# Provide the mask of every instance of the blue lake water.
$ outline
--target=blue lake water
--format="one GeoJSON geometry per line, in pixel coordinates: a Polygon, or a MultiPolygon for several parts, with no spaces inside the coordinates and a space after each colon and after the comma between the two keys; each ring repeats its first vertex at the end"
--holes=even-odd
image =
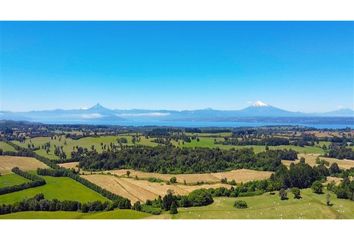
{"type": "MultiPolygon", "coordinates": [[[[218,122],[196,121],[134,121],[128,120],[130,121],[104,122],[100,122],[90,123],[86,122],[86,124],[99,125],[108,125],[131,126],[159,126],[182,127],[250,127],[273,126],[300,126],[311,127],[319,129],[340,129],[349,128],[354,129],[354,124],[317,124],[295,123],[290,123],[268,122],[218,122]]],[[[81,123],[85,124],[85,122],[74,122],[77,123],[81,123]]]]}

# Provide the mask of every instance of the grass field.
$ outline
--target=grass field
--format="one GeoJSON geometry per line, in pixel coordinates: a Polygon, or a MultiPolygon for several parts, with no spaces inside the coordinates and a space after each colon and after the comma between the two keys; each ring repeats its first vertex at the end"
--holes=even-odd
{"type": "Polygon", "coordinates": [[[5,175],[1,175],[0,178],[0,188],[5,187],[13,186],[16,185],[24,183],[31,181],[27,179],[20,176],[16,174],[7,174],[5,175]]]}
{"type": "Polygon", "coordinates": [[[8,156],[0,156],[0,173],[2,174],[6,174],[11,173],[11,169],[15,167],[19,167],[22,170],[26,171],[31,170],[35,170],[38,168],[48,168],[47,165],[46,165],[34,158],[30,157],[26,157],[8,156]]]}
{"type": "Polygon", "coordinates": [[[5,142],[1,141],[0,142],[0,149],[4,150],[2,151],[16,152],[16,150],[10,145],[5,142]]]}
{"type": "Polygon", "coordinates": [[[122,210],[117,210],[105,212],[90,213],[72,212],[66,212],[62,211],[54,212],[36,212],[32,211],[28,212],[21,212],[3,215],[0,215],[0,219],[138,219],[145,218],[151,216],[151,215],[147,213],[130,210],[122,210]]]}
{"type": "MultiPolygon", "coordinates": [[[[281,201],[277,193],[275,195],[271,195],[268,193],[258,196],[234,198],[214,198],[214,203],[208,206],[188,208],[178,208],[179,213],[175,215],[171,215],[166,213],[156,217],[163,218],[186,219],[330,219],[345,218],[354,219],[354,202],[349,200],[337,199],[334,194],[331,193],[331,203],[334,205],[330,207],[326,205],[326,194],[315,194],[309,189],[301,190],[302,199],[293,199],[292,193],[288,194],[289,199],[287,200],[281,201]],[[248,205],[248,209],[237,209],[232,206],[236,200],[244,200],[248,205]]],[[[151,218],[157,218],[153,216],[151,218]]]]}
{"type": "Polygon", "coordinates": [[[175,194],[184,195],[189,193],[194,190],[201,188],[212,188],[225,187],[229,188],[232,186],[228,185],[219,183],[214,184],[210,184],[194,185],[193,186],[180,184],[174,184],[168,185],[165,183],[150,182],[146,180],[136,180],[133,178],[122,178],[111,175],[92,174],[94,175],[82,175],[82,177],[114,193],[127,198],[134,202],[139,201],[144,202],[149,199],[150,200],[156,199],[159,195],[164,196],[168,190],[172,190],[175,194]]]}
{"type": "MultiPolygon", "coordinates": [[[[287,166],[289,166],[292,162],[297,163],[301,160],[299,160],[303,156],[305,158],[305,162],[311,166],[313,166],[317,165],[316,162],[316,158],[319,157],[319,154],[299,154],[298,156],[298,160],[293,161],[283,160],[282,163],[287,166]]],[[[345,169],[349,169],[353,167],[354,167],[354,160],[342,160],[333,158],[321,157],[319,158],[327,161],[331,164],[333,163],[337,163],[340,168],[345,169]]]]}
{"type": "MultiPolygon", "coordinates": [[[[165,181],[169,181],[172,177],[176,177],[178,183],[184,184],[184,180],[188,184],[196,184],[197,182],[214,183],[220,182],[222,178],[227,178],[227,180],[234,180],[238,183],[250,181],[255,180],[260,180],[269,178],[272,172],[264,171],[260,171],[245,169],[241,169],[229,171],[214,173],[192,174],[167,174],[153,173],[131,170],[133,169],[120,169],[121,170],[116,170],[104,171],[121,176],[126,176],[127,170],[131,171],[130,176],[134,179],[136,175],[140,179],[147,179],[152,177],[160,179],[165,181]]],[[[70,165],[66,166],[67,167],[71,167],[70,165]]]]}
{"type": "MultiPolygon", "coordinates": [[[[176,146],[181,147],[201,147],[212,148],[229,149],[233,148],[237,149],[248,148],[253,148],[253,149],[256,153],[260,152],[265,151],[265,146],[256,145],[236,146],[230,145],[216,144],[214,143],[214,139],[218,140],[216,141],[223,141],[223,138],[205,137],[199,137],[199,141],[193,139],[190,143],[186,142],[183,145],[181,141],[178,142],[174,141],[171,142],[176,146]]],[[[290,145],[281,145],[279,146],[270,146],[269,149],[292,149],[300,153],[308,153],[323,154],[324,152],[325,151],[321,148],[317,146],[308,146],[302,147],[290,145]]]]}
{"type": "Polygon", "coordinates": [[[65,177],[54,177],[44,176],[46,183],[45,185],[16,192],[0,195],[0,204],[4,203],[5,204],[14,203],[22,200],[25,198],[29,198],[34,196],[42,192],[47,199],[70,200],[74,200],[82,202],[86,202],[98,200],[101,201],[109,201],[107,199],[96,192],[73,180],[69,178],[65,177]]]}
{"type": "MultiPolygon", "coordinates": [[[[74,140],[70,138],[65,138],[65,136],[62,136],[60,142],[58,135],[55,140],[48,137],[38,137],[30,139],[26,139],[26,141],[22,143],[18,141],[14,141],[14,143],[23,147],[27,148],[29,143],[33,143],[36,147],[40,147],[49,141],[51,145],[49,154],[44,149],[40,149],[35,152],[40,155],[54,160],[59,158],[54,154],[54,145],[59,146],[63,146],[63,149],[69,159],[71,156],[71,152],[73,151],[73,147],[78,146],[89,149],[91,149],[92,144],[98,152],[102,152],[101,142],[102,143],[108,146],[112,143],[117,144],[117,138],[124,137],[128,140],[127,145],[133,145],[132,140],[132,136],[128,135],[120,135],[118,136],[109,136],[91,137],[87,137],[81,138],[77,140],[74,140]]],[[[149,139],[145,139],[145,137],[141,137],[141,141],[137,144],[152,146],[156,146],[157,144],[150,141],[154,138],[149,139]]]]}
{"type": "MultiPolygon", "coordinates": [[[[54,160],[59,158],[54,155],[54,145],[59,146],[63,146],[63,149],[69,159],[74,146],[79,146],[90,149],[93,145],[98,152],[102,152],[101,143],[108,146],[112,143],[117,144],[117,138],[123,137],[127,139],[128,143],[125,145],[133,145],[132,140],[132,135],[123,134],[125,135],[113,136],[85,137],[77,140],[67,138],[63,135],[60,141],[58,135],[55,140],[48,137],[38,137],[30,139],[26,139],[26,141],[22,143],[14,140],[14,143],[27,148],[29,143],[33,143],[36,147],[40,147],[47,142],[51,142],[50,152],[48,153],[43,149],[36,150],[37,155],[38,154],[54,160]]],[[[182,144],[182,141],[179,142],[172,140],[172,144],[179,147],[203,147],[212,148],[229,149],[233,148],[237,149],[244,148],[248,148],[252,147],[256,153],[260,152],[265,150],[265,146],[252,145],[244,146],[236,146],[219,144],[215,144],[213,140],[222,141],[225,139],[217,134],[198,134],[199,138],[199,141],[195,140],[182,144]]],[[[322,154],[324,153],[323,149],[318,146],[307,146],[303,147],[284,145],[279,146],[270,146],[270,149],[292,149],[297,151],[300,153],[311,153],[322,154]]],[[[146,139],[144,136],[140,136],[140,142],[135,143],[138,145],[153,146],[157,146],[158,144],[151,141],[155,138],[146,139]]],[[[228,135],[224,133],[220,135],[228,135]]],[[[7,143],[6,146],[11,147],[7,143]]]]}

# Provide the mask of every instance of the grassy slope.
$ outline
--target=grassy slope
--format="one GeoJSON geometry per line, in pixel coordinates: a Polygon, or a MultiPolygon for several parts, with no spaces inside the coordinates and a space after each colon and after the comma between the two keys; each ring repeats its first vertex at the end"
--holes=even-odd
{"type": "MultiPolygon", "coordinates": [[[[53,140],[49,137],[40,137],[32,138],[31,141],[36,147],[41,147],[44,143],[50,142],[51,144],[50,153],[49,151],[48,155],[44,149],[40,149],[35,152],[42,156],[44,156],[50,159],[58,159],[58,157],[54,155],[54,145],[59,146],[63,146],[64,151],[69,159],[74,146],[80,146],[84,148],[90,149],[93,144],[98,152],[102,152],[101,143],[106,144],[108,146],[112,143],[116,143],[117,138],[121,137],[125,137],[128,141],[127,145],[132,145],[132,136],[124,135],[118,136],[112,136],[90,137],[85,137],[78,140],[75,140],[62,136],[61,141],[59,141],[59,138],[53,140]],[[66,140],[66,146],[64,143],[66,140]]],[[[156,146],[157,144],[150,141],[154,138],[149,139],[145,139],[145,137],[141,137],[141,142],[137,143],[138,144],[146,145],[151,146],[156,146]]],[[[25,139],[27,140],[23,143],[16,141],[13,142],[23,147],[27,147],[30,142],[30,139],[25,139]]]]}
{"type": "Polygon", "coordinates": [[[312,193],[310,189],[301,190],[302,199],[293,199],[293,194],[288,194],[289,200],[281,201],[278,195],[271,195],[268,193],[260,196],[233,198],[214,198],[214,203],[208,206],[203,207],[183,208],[178,209],[179,213],[173,216],[166,213],[158,217],[162,218],[168,218],[170,217],[178,219],[283,219],[324,219],[347,218],[354,219],[354,202],[352,201],[342,199],[338,199],[331,193],[331,201],[334,205],[330,207],[326,206],[326,194],[319,195],[312,193]],[[237,209],[233,207],[233,205],[236,199],[246,201],[248,205],[248,209],[237,209]]]}
{"type": "Polygon", "coordinates": [[[1,141],[0,142],[0,149],[4,150],[2,151],[7,151],[16,152],[16,150],[10,145],[5,142],[1,141]]]}
{"type": "Polygon", "coordinates": [[[69,178],[65,177],[51,177],[45,176],[44,178],[48,184],[42,186],[28,189],[16,192],[0,195],[0,204],[7,204],[16,202],[20,201],[25,198],[29,198],[34,196],[39,193],[43,193],[46,198],[51,199],[55,198],[61,200],[76,200],[82,202],[86,202],[98,200],[103,201],[107,201],[109,200],[94,191],[75,181],[69,178]]]}
{"type": "MultiPolygon", "coordinates": [[[[214,138],[208,137],[201,137],[200,136],[199,141],[195,140],[193,140],[189,143],[185,142],[186,143],[182,144],[181,140],[179,145],[176,141],[172,141],[175,146],[184,147],[203,147],[214,148],[218,147],[221,149],[229,149],[233,148],[238,149],[249,147],[248,148],[252,147],[256,153],[259,152],[265,151],[265,146],[252,145],[246,146],[235,146],[229,145],[215,144],[214,142],[214,138]]],[[[322,154],[324,153],[323,149],[322,149],[318,147],[313,147],[309,146],[303,147],[288,145],[282,145],[280,146],[271,146],[268,148],[273,149],[292,149],[299,152],[300,153],[315,153],[322,154]]],[[[219,141],[223,141],[223,138],[215,138],[219,141]]]]}
{"type": "MultiPolygon", "coordinates": [[[[37,137],[31,139],[32,143],[37,147],[41,147],[44,143],[49,142],[51,143],[51,150],[48,154],[42,149],[35,151],[40,155],[44,156],[50,159],[58,159],[58,157],[54,155],[54,145],[59,146],[63,146],[68,158],[70,156],[74,146],[79,146],[90,149],[93,144],[98,152],[102,152],[101,143],[108,145],[111,143],[116,143],[117,137],[125,137],[128,141],[127,145],[133,145],[131,135],[120,135],[118,136],[85,137],[78,140],[66,139],[63,135],[61,141],[59,141],[59,138],[51,140],[50,137],[37,137]],[[66,140],[66,145],[63,144],[66,140]]],[[[178,142],[174,141],[171,142],[176,146],[183,147],[202,147],[228,149],[234,148],[238,149],[248,147],[252,147],[255,152],[260,152],[265,150],[265,146],[237,146],[217,144],[214,143],[214,139],[219,141],[223,141],[223,138],[217,137],[204,137],[200,136],[198,141],[193,139],[190,143],[186,142],[183,145],[181,140],[178,144],[178,142]]],[[[295,150],[301,153],[313,153],[324,154],[323,150],[319,147],[313,147],[305,146],[307,147],[289,146],[284,145],[278,146],[270,147],[270,149],[279,149],[290,148],[295,150]]],[[[141,136],[140,142],[135,144],[150,146],[157,146],[157,143],[152,142],[153,138],[146,139],[145,137],[141,136]]],[[[30,142],[28,138],[23,144],[15,140],[15,143],[26,148],[30,142]]]]}
{"type": "Polygon", "coordinates": [[[93,213],[68,212],[59,211],[57,212],[21,212],[3,215],[0,215],[0,219],[139,219],[151,216],[150,214],[145,213],[132,210],[115,210],[113,211],[93,213]]]}
{"type": "Polygon", "coordinates": [[[12,186],[28,182],[29,180],[20,176],[16,174],[8,174],[4,175],[1,175],[0,178],[0,188],[5,187],[12,186]]]}

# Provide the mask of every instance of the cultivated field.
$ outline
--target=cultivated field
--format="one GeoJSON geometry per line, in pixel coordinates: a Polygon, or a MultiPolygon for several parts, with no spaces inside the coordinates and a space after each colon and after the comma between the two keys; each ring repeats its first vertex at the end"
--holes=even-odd
{"type": "Polygon", "coordinates": [[[165,181],[169,181],[172,177],[176,177],[178,183],[184,183],[184,180],[188,184],[196,184],[197,182],[212,183],[216,183],[220,182],[222,178],[227,178],[227,181],[234,180],[238,183],[245,182],[253,180],[260,180],[269,178],[272,172],[264,171],[260,171],[245,169],[234,170],[225,172],[212,173],[194,174],[169,174],[151,173],[139,171],[128,169],[121,169],[117,170],[104,171],[120,176],[126,176],[126,172],[129,170],[131,172],[129,176],[133,177],[137,176],[140,179],[146,179],[154,177],[165,181]]]}
{"type": "Polygon", "coordinates": [[[80,169],[78,167],[79,162],[70,162],[66,163],[58,164],[61,168],[62,167],[69,169],[74,169],[76,170],[80,169]]]}
{"type": "Polygon", "coordinates": [[[134,202],[139,201],[144,202],[149,199],[149,200],[153,200],[159,196],[163,196],[168,192],[166,191],[172,190],[175,194],[184,195],[188,194],[194,190],[202,188],[206,188],[231,187],[230,185],[222,184],[221,183],[196,185],[190,186],[191,185],[174,184],[168,185],[165,183],[150,182],[146,180],[136,180],[132,178],[122,178],[111,175],[94,174],[92,175],[82,175],[82,177],[112,192],[127,198],[134,202]]]}
{"type": "Polygon", "coordinates": [[[44,194],[45,198],[49,199],[68,200],[74,200],[82,202],[88,202],[97,200],[102,201],[108,201],[108,200],[96,192],[73,180],[69,178],[65,177],[57,177],[41,176],[45,179],[46,183],[45,185],[28,189],[16,192],[0,195],[0,204],[8,204],[18,202],[24,199],[33,197],[37,194],[42,193],[44,194]]]}
{"type": "Polygon", "coordinates": [[[41,162],[34,158],[28,157],[8,156],[0,156],[0,174],[6,174],[11,173],[11,169],[15,167],[19,167],[22,170],[26,171],[31,170],[35,170],[38,168],[47,168],[47,166],[41,162]]]}
{"type": "Polygon", "coordinates": [[[354,219],[354,205],[352,201],[337,198],[333,193],[330,193],[332,206],[326,206],[326,194],[316,194],[312,193],[311,189],[301,190],[302,199],[293,199],[292,193],[288,193],[289,199],[281,201],[277,193],[271,196],[268,192],[259,196],[232,198],[214,198],[214,203],[208,206],[201,207],[183,208],[178,209],[179,213],[175,215],[165,214],[158,216],[153,216],[150,218],[165,218],[186,219],[335,219],[339,218],[350,219],[354,219]],[[245,200],[249,208],[243,209],[237,209],[232,206],[236,200],[245,200]]]}
{"type": "MultiPolygon", "coordinates": [[[[301,160],[299,160],[303,156],[305,158],[305,162],[311,166],[313,166],[317,165],[316,162],[316,158],[320,156],[319,154],[298,154],[298,160],[293,161],[283,160],[282,163],[287,166],[289,166],[292,162],[296,164],[297,163],[301,160]]],[[[354,160],[347,160],[343,159],[343,160],[333,158],[321,157],[319,158],[327,161],[331,164],[333,163],[337,163],[340,168],[347,169],[354,167],[354,160]]]]}
{"type": "Polygon", "coordinates": [[[138,219],[145,218],[152,215],[147,213],[130,210],[125,210],[117,209],[117,210],[105,212],[88,213],[74,212],[66,212],[62,211],[52,212],[36,212],[32,211],[26,212],[21,212],[3,215],[0,215],[0,219],[138,219]]]}

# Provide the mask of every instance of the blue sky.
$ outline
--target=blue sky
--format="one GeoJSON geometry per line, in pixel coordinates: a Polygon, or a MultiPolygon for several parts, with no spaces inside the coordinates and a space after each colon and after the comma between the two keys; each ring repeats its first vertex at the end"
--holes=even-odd
{"type": "Polygon", "coordinates": [[[123,109],[131,108],[154,109],[197,109],[210,107],[217,109],[239,109],[259,100],[278,107],[293,111],[316,112],[335,110],[339,108],[354,108],[354,22],[0,22],[0,68],[1,110],[21,111],[62,108],[67,109],[88,107],[98,102],[107,107],[123,109]]]}

